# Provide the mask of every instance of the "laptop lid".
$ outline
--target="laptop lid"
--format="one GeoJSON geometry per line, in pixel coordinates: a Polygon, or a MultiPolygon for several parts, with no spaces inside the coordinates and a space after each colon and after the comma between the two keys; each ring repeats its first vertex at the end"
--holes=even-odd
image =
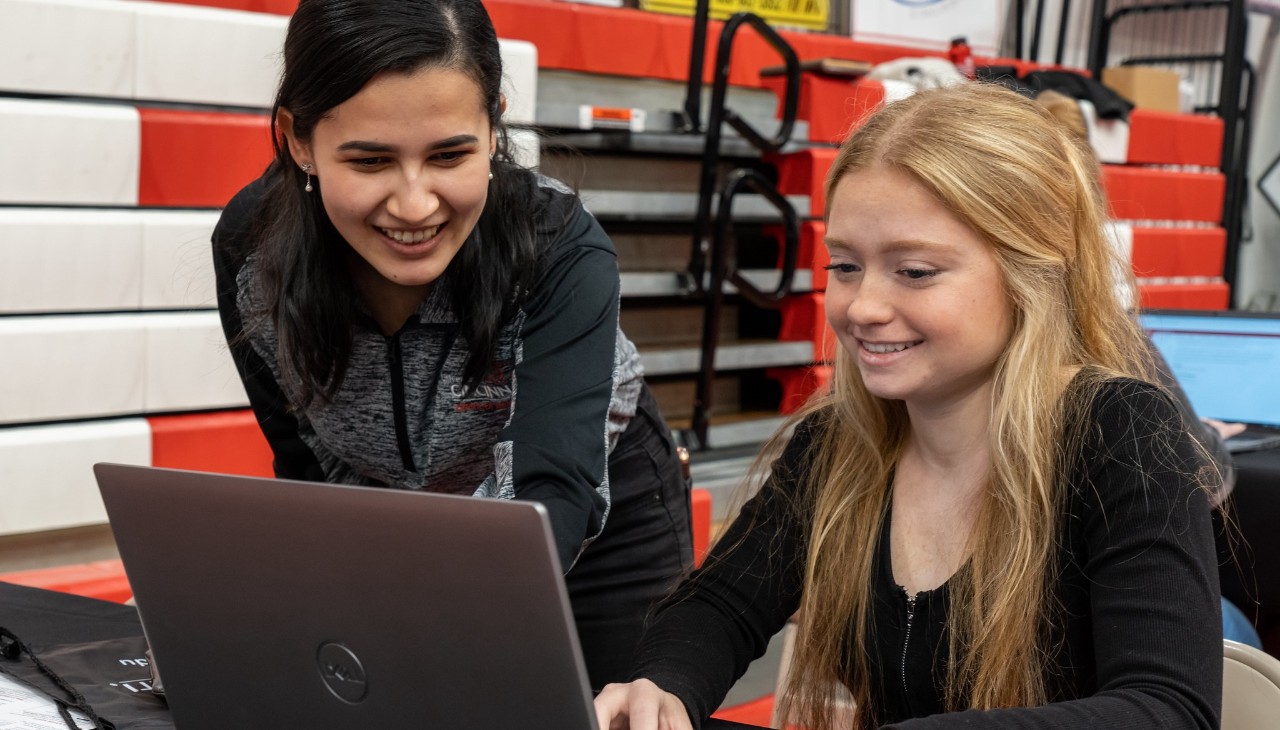
{"type": "Polygon", "coordinates": [[[1150,310],[1140,313],[1140,322],[1166,361],[1199,416],[1269,428],[1280,428],[1280,313],[1259,313],[1234,311],[1150,310]]]}
{"type": "Polygon", "coordinates": [[[94,471],[178,730],[300,727],[337,729],[399,727],[596,729],[590,690],[545,509],[534,503],[189,472],[98,463],[94,471]]]}

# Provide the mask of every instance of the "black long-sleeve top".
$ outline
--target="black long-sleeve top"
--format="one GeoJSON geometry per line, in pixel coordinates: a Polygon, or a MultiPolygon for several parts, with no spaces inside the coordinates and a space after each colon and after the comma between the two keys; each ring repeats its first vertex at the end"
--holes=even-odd
{"type": "MultiPolygon", "coordinates": [[[[909,599],[893,581],[885,519],[873,571],[873,644],[869,648],[871,702],[882,727],[915,730],[966,728],[1178,730],[1218,728],[1222,676],[1220,605],[1207,490],[1198,485],[1197,470],[1203,463],[1168,397],[1150,385],[1129,379],[1105,382],[1090,407],[1083,448],[1064,495],[1060,529],[1055,639],[1061,639],[1053,664],[1044,668],[1050,703],[1041,707],[943,713],[942,678],[946,677],[947,584],[909,599]]],[[[793,507],[817,427],[811,418],[801,423],[759,494],[748,503],[718,545],[735,546],[716,555],[664,605],[642,643],[632,678],[645,677],[681,698],[696,724],[714,711],[730,687],[799,606],[806,548],[805,517],[793,507]]]]}

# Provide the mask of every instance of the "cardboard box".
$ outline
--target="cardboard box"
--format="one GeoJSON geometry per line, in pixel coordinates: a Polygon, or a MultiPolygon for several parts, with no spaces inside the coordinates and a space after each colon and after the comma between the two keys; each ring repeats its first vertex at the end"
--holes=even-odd
{"type": "Polygon", "coordinates": [[[1116,92],[1139,108],[1178,113],[1179,109],[1179,76],[1177,72],[1162,68],[1139,66],[1119,66],[1104,68],[1102,74],[1102,83],[1116,92]]]}

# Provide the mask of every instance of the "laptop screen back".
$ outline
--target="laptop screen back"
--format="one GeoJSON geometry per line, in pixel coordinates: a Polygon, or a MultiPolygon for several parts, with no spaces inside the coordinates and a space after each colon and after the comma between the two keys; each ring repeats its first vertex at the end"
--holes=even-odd
{"type": "Polygon", "coordinates": [[[176,725],[183,730],[307,728],[311,730],[387,727],[492,728],[551,727],[566,730],[593,730],[595,723],[585,670],[545,509],[532,503],[100,464],[94,467],[112,527],[165,688],[176,725]]]}
{"type": "Polygon", "coordinates": [[[1152,310],[1140,314],[1140,322],[1167,362],[1198,415],[1231,422],[1280,427],[1280,315],[1226,311],[1204,311],[1152,310]]]}

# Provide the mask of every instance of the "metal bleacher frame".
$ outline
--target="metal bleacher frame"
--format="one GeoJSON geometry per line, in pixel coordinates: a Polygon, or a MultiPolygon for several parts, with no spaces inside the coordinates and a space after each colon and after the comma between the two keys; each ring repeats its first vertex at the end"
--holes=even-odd
{"type": "Polygon", "coordinates": [[[1202,65],[1218,69],[1216,80],[1208,89],[1196,89],[1205,99],[1197,104],[1195,112],[1216,114],[1224,123],[1220,168],[1227,179],[1221,223],[1227,234],[1223,276],[1233,294],[1243,225],[1243,214],[1247,190],[1250,124],[1255,75],[1245,56],[1247,29],[1247,8],[1244,0],[1186,0],[1121,7],[1109,11],[1106,0],[1095,0],[1090,17],[1090,44],[1089,69],[1096,79],[1112,59],[1114,30],[1118,24],[1139,16],[1180,15],[1199,10],[1218,10],[1224,15],[1225,35],[1218,53],[1194,54],[1149,54],[1129,56],[1119,60],[1120,65],[1191,66],[1202,65]]]}
{"type": "Polygon", "coordinates": [[[712,215],[713,196],[717,195],[717,174],[721,159],[722,124],[728,124],[761,153],[779,152],[790,140],[797,114],[800,77],[799,61],[793,48],[760,17],[750,13],[737,13],[727,20],[719,36],[710,105],[705,126],[701,117],[704,57],[710,0],[698,0],[695,12],[693,38],[684,114],[684,130],[691,134],[706,134],[700,169],[698,207],[688,272],[691,292],[705,303],[693,417],[684,444],[697,450],[707,449],[720,321],[726,282],[732,284],[738,294],[760,308],[775,308],[790,294],[795,274],[800,232],[798,214],[772,181],[758,171],[740,167],[729,173],[719,189],[717,211],[712,215]],[[785,65],[785,87],[778,130],[768,139],[726,104],[729,68],[736,33],[745,25],[751,26],[780,54],[785,65]],[[783,217],[782,271],[775,289],[766,293],[730,264],[725,248],[733,242],[733,199],[745,187],[761,194],[783,217]]]}

